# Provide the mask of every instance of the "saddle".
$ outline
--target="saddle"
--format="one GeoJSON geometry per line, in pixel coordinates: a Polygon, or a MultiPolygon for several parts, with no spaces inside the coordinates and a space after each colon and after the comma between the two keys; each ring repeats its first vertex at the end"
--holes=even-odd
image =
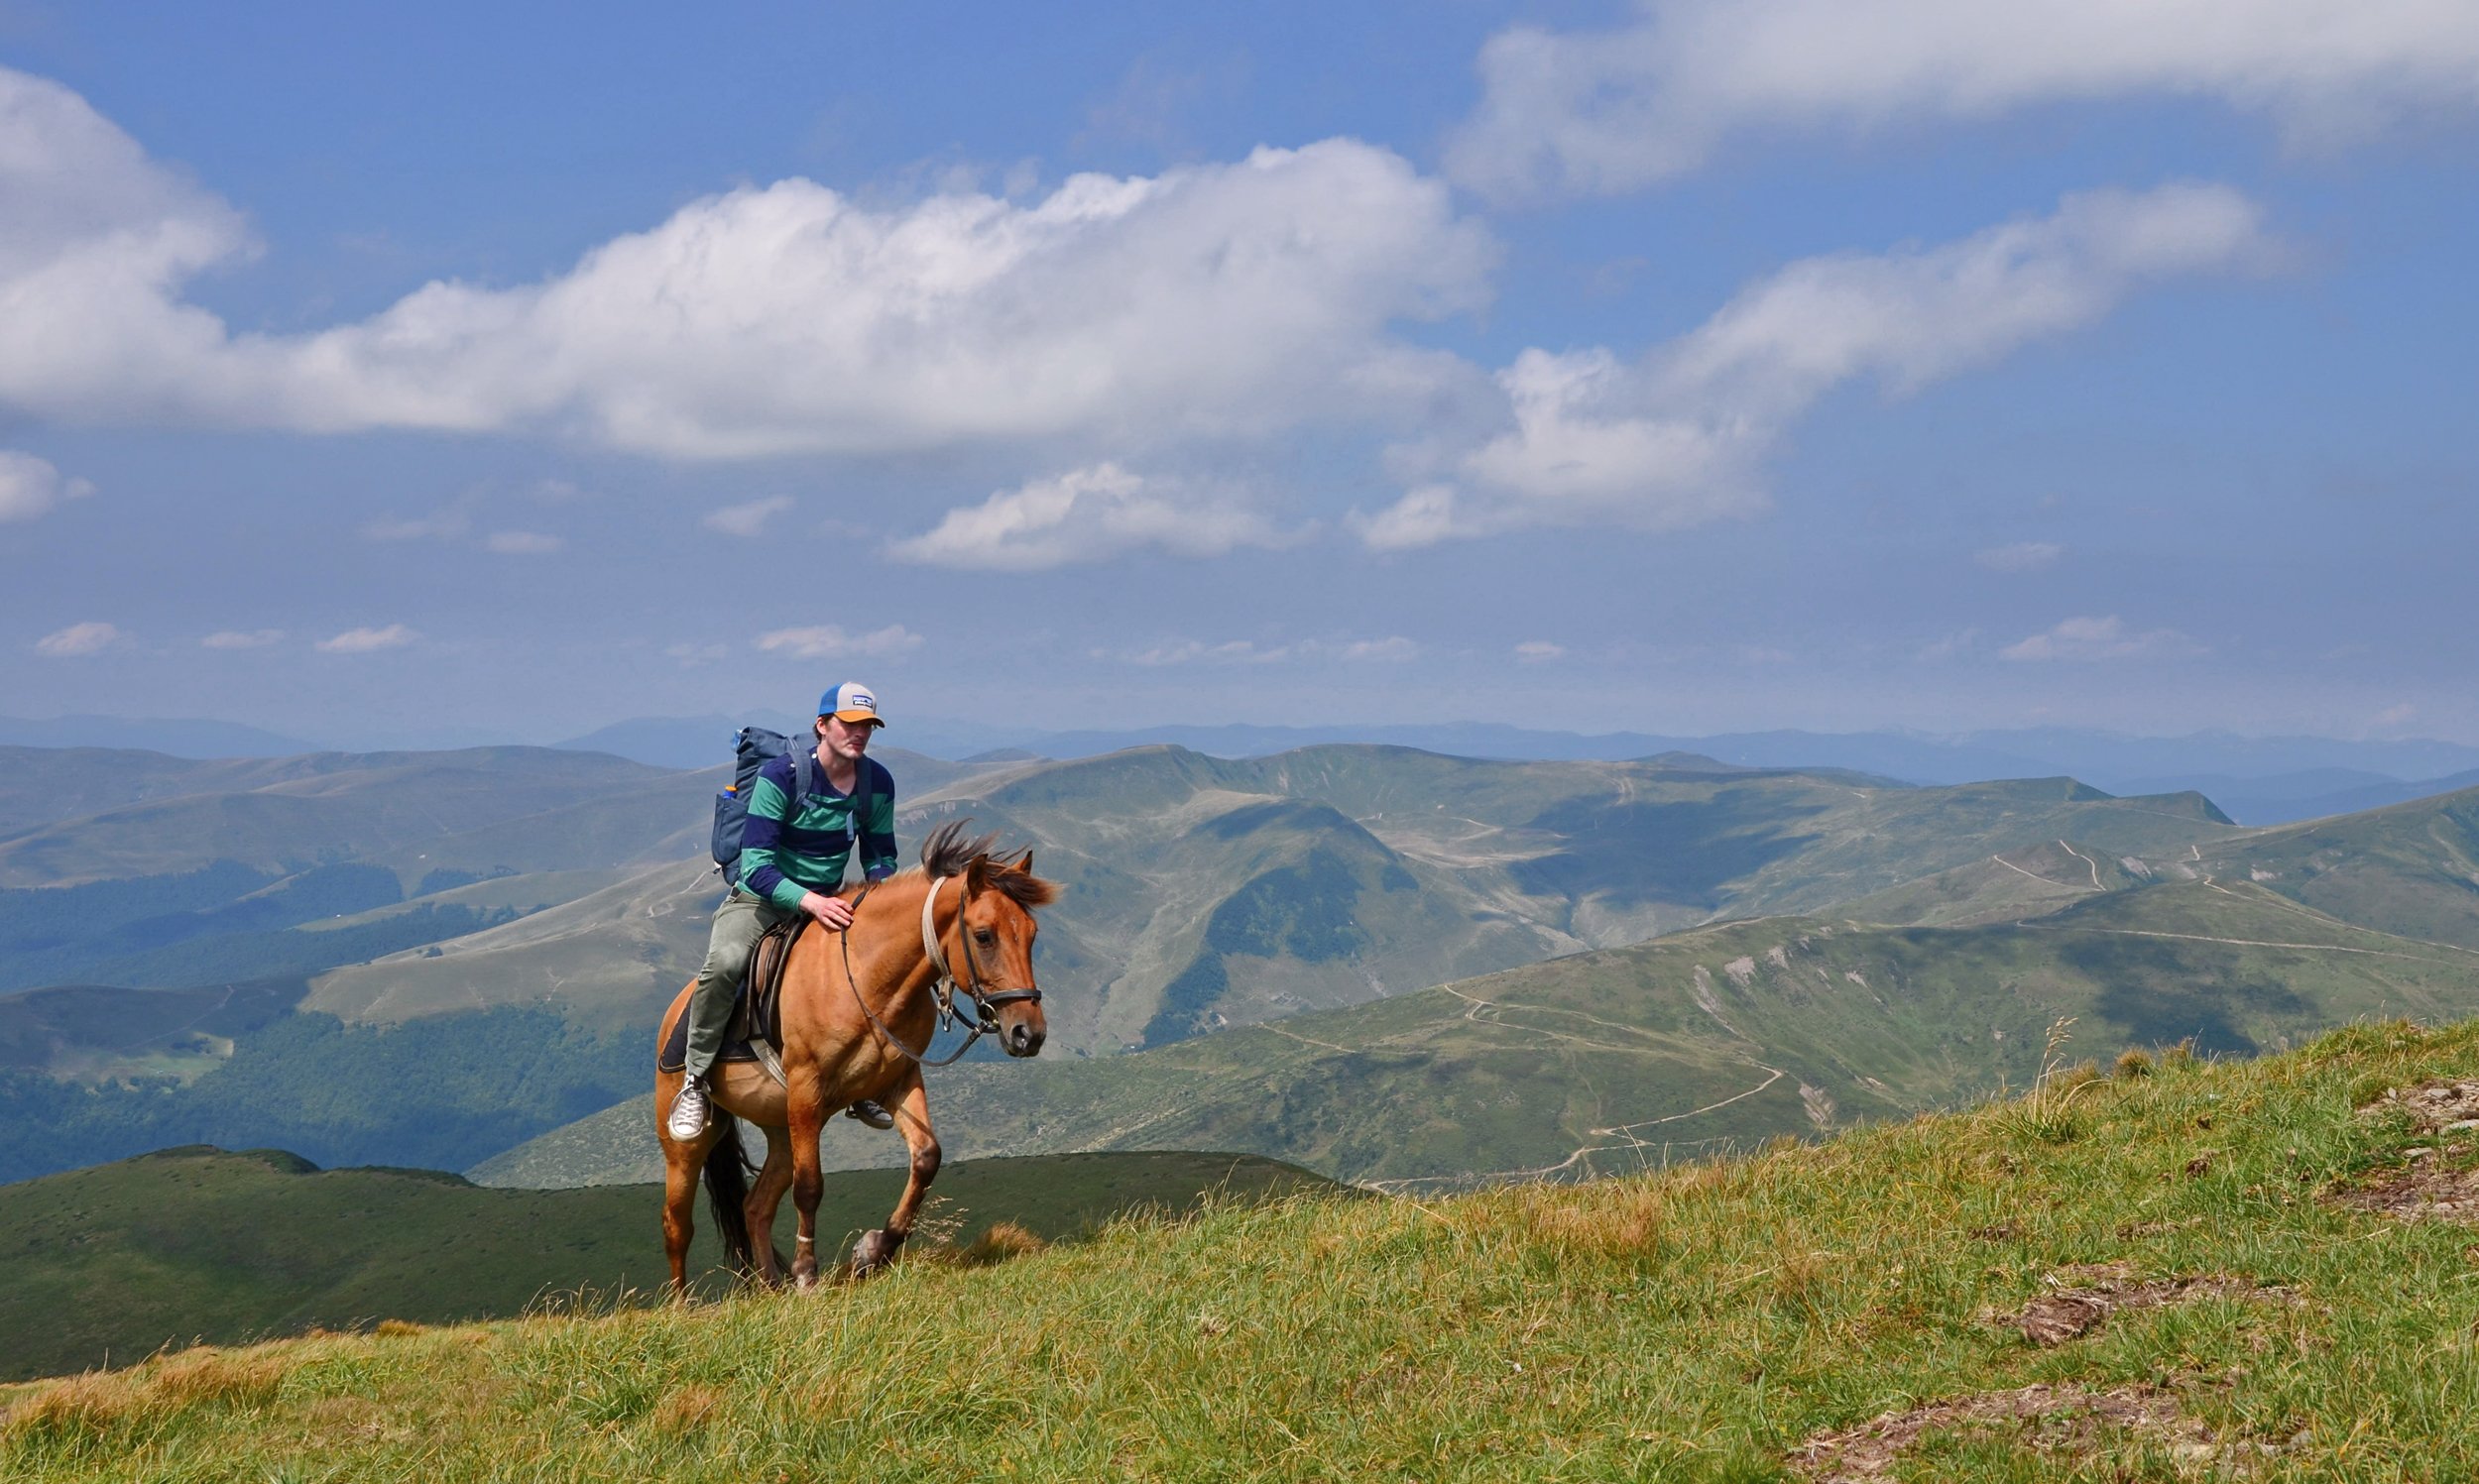
{"type": "MultiPolygon", "coordinates": [[[[735,1007],[717,1063],[774,1063],[781,1043],[780,984],[793,946],[812,919],[802,911],[766,930],[735,992],[735,1007]]],[[[689,1016],[681,1014],[660,1048],[657,1065],[660,1072],[684,1071],[689,1016]]]]}

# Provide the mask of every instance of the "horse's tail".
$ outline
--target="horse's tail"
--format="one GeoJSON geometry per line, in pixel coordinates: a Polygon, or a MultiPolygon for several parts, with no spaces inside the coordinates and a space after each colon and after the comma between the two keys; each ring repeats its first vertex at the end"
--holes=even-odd
{"type": "Polygon", "coordinates": [[[711,1115],[720,1134],[708,1152],[703,1168],[703,1179],[719,1238],[734,1269],[745,1277],[755,1271],[754,1251],[745,1213],[750,1178],[755,1172],[740,1138],[738,1118],[716,1106],[711,1115]]]}

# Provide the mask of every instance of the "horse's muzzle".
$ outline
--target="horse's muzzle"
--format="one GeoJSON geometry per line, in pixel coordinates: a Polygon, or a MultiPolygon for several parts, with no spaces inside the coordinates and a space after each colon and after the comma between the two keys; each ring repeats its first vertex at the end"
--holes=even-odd
{"type": "Polygon", "coordinates": [[[1003,1048],[1009,1056],[1021,1058],[1037,1055],[1045,1040],[1045,1029],[1025,1021],[1020,1021],[1003,1031],[1002,1039],[1003,1048]]]}

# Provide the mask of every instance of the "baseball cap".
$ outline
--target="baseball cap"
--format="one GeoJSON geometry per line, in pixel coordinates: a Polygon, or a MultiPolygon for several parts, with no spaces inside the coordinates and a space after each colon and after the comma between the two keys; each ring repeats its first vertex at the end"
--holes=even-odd
{"type": "Polygon", "coordinates": [[[849,724],[868,723],[883,727],[885,722],[879,716],[875,695],[868,686],[856,681],[846,681],[824,692],[819,702],[817,714],[823,716],[832,715],[849,724]]]}

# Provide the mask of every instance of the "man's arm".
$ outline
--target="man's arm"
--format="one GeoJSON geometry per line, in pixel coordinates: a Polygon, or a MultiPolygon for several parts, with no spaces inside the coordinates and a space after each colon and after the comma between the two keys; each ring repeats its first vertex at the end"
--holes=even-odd
{"type": "Polygon", "coordinates": [[[863,765],[873,770],[869,820],[854,820],[857,847],[865,878],[871,881],[882,880],[897,871],[900,861],[894,831],[894,791],[891,776],[885,768],[872,759],[864,758],[863,765]]]}

